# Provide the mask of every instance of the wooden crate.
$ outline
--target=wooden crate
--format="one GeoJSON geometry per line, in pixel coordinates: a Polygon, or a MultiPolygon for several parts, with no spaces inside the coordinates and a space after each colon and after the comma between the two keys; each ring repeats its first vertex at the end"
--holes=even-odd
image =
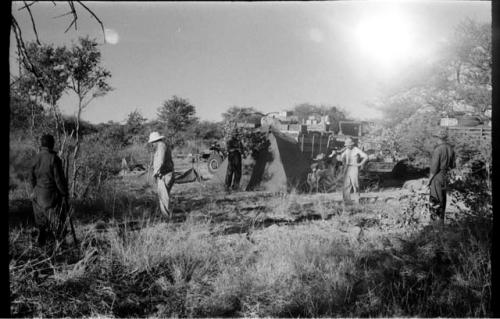
{"type": "Polygon", "coordinates": [[[444,126],[448,127],[453,126],[457,126],[458,124],[458,119],[454,118],[441,118],[440,122],[440,126],[444,126]]]}
{"type": "Polygon", "coordinates": [[[288,126],[288,130],[290,131],[294,131],[299,132],[301,131],[301,124],[289,124],[288,126]]]}
{"type": "Polygon", "coordinates": [[[484,137],[491,136],[491,127],[488,127],[482,126],[480,127],[448,127],[448,132],[451,134],[462,135],[466,135],[476,137],[484,137]]]}

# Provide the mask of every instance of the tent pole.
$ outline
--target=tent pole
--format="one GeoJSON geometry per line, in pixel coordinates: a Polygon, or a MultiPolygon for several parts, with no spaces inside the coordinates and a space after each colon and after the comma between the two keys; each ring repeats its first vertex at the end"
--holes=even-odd
{"type": "Polygon", "coordinates": [[[319,155],[321,153],[322,147],[322,134],[320,135],[319,146],[319,155]]]}
{"type": "Polygon", "coordinates": [[[313,134],[312,141],[312,151],[311,158],[314,158],[314,150],[315,138],[315,134],[313,134]]]}

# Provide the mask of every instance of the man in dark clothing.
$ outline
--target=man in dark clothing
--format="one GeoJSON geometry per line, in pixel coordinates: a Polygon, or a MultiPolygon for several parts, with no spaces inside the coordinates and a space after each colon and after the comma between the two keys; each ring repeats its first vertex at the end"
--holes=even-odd
{"type": "Polygon", "coordinates": [[[440,142],[436,147],[433,152],[430,169],[430,178],[429,182],[430,192],[431,216],[433,220],[440,218],[441,223],[444,224],[445,211],[446,207],[446,194],[448,174],[448,170],[455,168],[455,153],[452,146],[447,143],[448,135],[446,130],[442,130],[437,135],[440,141],[440,142]]]}
{"type": "Polygon", "coordinates": [[[231,189],[233,190],[238,190],[242,172],[242,160],[243,146],[239,138],[237,133],[233,133],[230,140],[227,143],[228,159],[228,163],[226,176],[225,183],[225,187],[227,191],[231,189]]]}
{"type": "Polygon", "coordinates": [[[64,238],[66,229],[65,224],[67,200],[68,193],[67,186],[67,181],[64,175],[61,160],[53,150],[54,144],[54,137],[48,134],[41,137],[41,148],[34,160],[31,172],[31,184],[33,188],[33,195],[32,200],[36,226],[39,229],[38,240],[39,245],[44,245],[49,240],[60,240],[64,238]]]}

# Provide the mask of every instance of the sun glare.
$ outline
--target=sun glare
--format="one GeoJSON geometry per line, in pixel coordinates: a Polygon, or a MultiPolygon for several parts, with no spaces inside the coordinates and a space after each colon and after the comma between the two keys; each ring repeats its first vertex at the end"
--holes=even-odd
{"type": "Polygon", "coordinates": [[[409,19],[397,12],[380,12],[370,16],[361,20],[355,30],[355,37],[363,54],[367,55],[382,66],[389,66],[400,62],[411,56],[415,48],[412,26],[409,19]]]}

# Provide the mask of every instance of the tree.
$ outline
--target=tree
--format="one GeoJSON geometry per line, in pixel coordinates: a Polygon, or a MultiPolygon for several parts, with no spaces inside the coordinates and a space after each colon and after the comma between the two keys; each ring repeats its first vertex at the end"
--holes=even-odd
{"type": "Polygon", "coordinates": [[[480,24],[471,19],[465,19],[456,27],[454,37],[450,47],[452,61],[455,68],[456,79],[457,83],[477,85],[491,85],[491,69],[492,65],[491,50],[491,25],[487,24],[480,24]]]}
{"type": "Polygon", "coordinates": [[[141,129],[143,125],[147,120],[147,119],[143,117],[141,113],[136,109],[127,115],[126,125],[131,133],[138,133],[141,129]]]}
{"type": "Polygon", "coordinates": [[[25,96],[17,94],[11,88],[10,103],[10,131],[21,131],[25,134],[29,131],[32,141],[36,143],[36,137],[38,132],[46,125],[43,125],[47,122],[45,112],[43,106],[35,101],[27,99],[25,96]]]}
{"type": "Polygon", "coordinates": [[[52,113],[55,129],[56,142],[59,144],[60,156],[64,151],[67,134],[64,129],[59,109],[57,104],[63,94],[68,88],[68,80],[69,76],[68,67],[68,63],[69,53],[66,47],[54,47],[54,45],[43,44],[39,44],[35,42],[28,42],[26,48],[26,53],[30,59],[32,65],[36,68],[38,73],[36,75],[28,70],[25,65],[21,68],[19,77],[17,80],[17,86],[19,94],[28,98],[34,102],[44,105],[52,113]],[[64,134],[64,140],[60,137],[64,134]]]}
{"type": "Polygon", "coordinates": [[[222,138],[223,138],[224,134],[223,133],[222,124],[208,121],[201,121],[201,122],[197,124],[194,128],[194,134],[197,139],[205,140],[207,141],[214,140],[218,140],[222,138]]]}
{"type": "MultiPolygon", "coordinates": [[[[26,45],[26,43],[22,35],[22,31],[15,17],[12,13],[11,7],[12,5],[10,1],[9,3],[8,11],[11,12],[10,19],[11,30],[13,31],[16,42],[19,61],[23,66],[31,74],[42,88],[45,84],[41,75],[43,73],[32,60],[26,45]]],[[[71,22],[64,32],[66,33],[73,25],[76,31],[77,29],[78,13],[76,3],[87,12],[100,24],[102,31],[104,37],[105,34],[104,25],[97,15],[81,1],[73,1],[64,1],[63,3],[67,4],[69,8],[68,12],[55,18],[60,18],[66,16],[71,16],[72,18],[71,22]]],[[[22,1],[24,5],[17,10],[20,11],[25,10],[29,15],[32,25],[32,29],[35,35],[36,40],[36,44],[41,45],[36,26],[35,18],[31,10],[31,7],[40,1],[33,1],[29,3],[22,1]]],[[[53,2],[53,6],[57,6],[57,2],[53,2]]]]}
{"type": "Polygon", "coordinates": [[[157,114],[159,122],[164,125],[162,130],[165,135],[172,145],[182,145],[185,140],[181,137],[183,132],[185,132],[189,130],[191,126],[197,122],[197,118],[195,116],[196,111],[194,106],[187,100],[174,95],[171,99],[165,101],[159,109],[157,114]]]}
{"type": "MultiPolygon", "coordinates": [[[[372,104],[384,111],[385,127],[379,135],[380,144],[388,146],[401,157],[409,157],[412,163],[428,166],[432,151],[438,141],[431,135],[439,125],[439,119],[444,116],[453,116],[460,112],[468,112],[483,115],[486,110],[491,108],[491,26],[467,19],[458,24],[451,40],[442,47],[440,58],[425,70],[419,70],[418,75],[404,81],[399,81],[390,93],[372,104]]],[[[491,164],[491,136],[484,136],[480,139],[464,136],[450,138],[455,148],[459,162],[458,169],[461,175],[479,176],[484,187],[490,190],[491,164]],[[478,166],[485,172],[484,177],[477,173],[463,173],[464,168],[478,166]]],[[[464,189],[470,189],[467,185],[464,189]]]]}
{"type": "Polygon", "coordinates": [[[125,125],[125,129],[127,136],[127,142],[130,144],[144,142],[146,141],[145,132],[145,125],[147,119],[143,117],[141,113],[137,109],[132,112],[128,114],[125,125]]]}
{"type": "Polygon", "coordinates": [[[231,122],[239,122],[256,123],[260,123],[260,119],[265,114],[263,114],[252,107],[247,107],[231,106],[226,112],[222,113],[222,118],[223,116],[224,121],[231,122]]]}
{"type": "Polygon", "coordinates": [[[80,127],[81,115],[85,108],[87,108],[91,101],[106,94],[113,89],[107,82],[111,76],[110,72],[101,66],[101,55],[96,41],[87,37],[79,38],[78,43],[73,45],[69,53],[69,58],[67,67],[69,74],[69,84],[68,88],[76,94],[78,100],[77,113],[75,120],[76,125],[75,132],[75,143],[72,156],[73,166],[71,193],[75,194],[76,181],[78,173],[77,160],[80,144],[80,127]]]}
{"type": "Polygon", "coordinates": [[[472,111],[482,115],[486,110],[491,109],[492,102],[491,97],[491,26],[487,24],[479,24],[469,18],[458,24],[451,40],[441,48],[441,55],[439,59],[425,70],[420,70],[416,73],[419,78],[411,78],[398,81],[397,87],[391,88],[391,92],[372,104],[382,110],[389,125],[394,125],[411,116],[419,109],[431,107],[440,115],[451,115],[458,111],[472,111]]]}

